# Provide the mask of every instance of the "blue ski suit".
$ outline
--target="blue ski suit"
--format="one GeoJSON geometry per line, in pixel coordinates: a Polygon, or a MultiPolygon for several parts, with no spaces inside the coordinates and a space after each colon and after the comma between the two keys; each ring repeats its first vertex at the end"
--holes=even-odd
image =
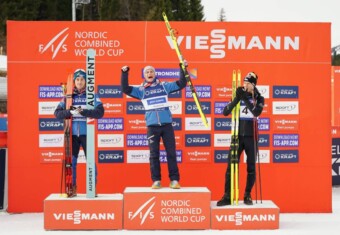
{"type": "Polygon", "coordinates": [[[161,181],[160,154],[160,139],[162,138],[166,150],[169,176],[170,180],[175,180],[179,181],[180,178],[177,164],[176,155],[175,136],[172,124],[172,115],[169,108],[168,97],[170,93],[175,92],[182,89],[186,86],[187,82],[183,71],[180,68],[180,79],[174,82],[161,82],[159,79],[155,78],[151,86],[145,87],[145,83],[137,87],[130,86],[128,80],[128,71],[121,74],[121,84],[123,93],[135,98],[141,100],[145,109],[145,117],[147,128],[147,135],[150,152],[150,161],[151,179],[154,181],[161,181]]]}
{"type": "MultiPolygon", "coordinates": [[[[100,97],[95,96],[95,108],[91,110],[86,109],[86,95],[85,90],[82,92],[78,92],[78,90],[74,88],[74,92],[72,96],[72,106],[77,108],[81,106],[82,110],[79,115],[74,115],[72,118],[72,184],[76,186],[77,174],[77,161],[81,145],[86,155],[86,134],[87,130],[86,123],[86,118],[88,117],[97,119],[102,118],[104,114],[104,110],[103,105],[99,98],[100,97]]],[[[69,119],[72,115],[69,110],[65,108],[66,106],[66,98],[64,97],[58,105],[54,113],[55,117],[58,119],[69,119]]],[[[97,169],[96,171],[96,178],[97,176],[97,169]]]]}

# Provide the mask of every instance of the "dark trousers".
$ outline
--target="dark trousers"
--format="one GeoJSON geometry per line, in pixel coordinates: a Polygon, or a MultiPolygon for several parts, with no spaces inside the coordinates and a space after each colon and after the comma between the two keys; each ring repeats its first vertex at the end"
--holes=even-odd
{"type": "Polygon", "coordinates": [[[160,139],[162,138],[164,146],[165,146],[167,163],[168,165],[168,171],[170,180],[175,180],[179,181],[179,172],[177,164],[176,155],[176,150],[175,137],[174,130],[171,123],[161,126],[149,126],[147,129],[147,133],[148,143],[150,151],[150,165],[151,175],[152,181],[160,181],[161,179],[160,153],[160,139]]]}
{"type": "MultiPolygon", "coordinates": [[[[77,161],[80,149],[80,147],[82,147],[84,151],[85,155],[86,153],[86,135],[82,135],[78,136],[76,135],[72,135],[72,183],[73,185],[77,185],[76,180],[77,182],[77,161]]],[[[97,182],[97,173],[98,175],[96,164],[95,166],[96,170],[94,171],[96,172],[95,179],[96,184],[97,182]]]]}
{"type": "MultiPolygon", "coordinates": [[[[244,150],[247,156],[247,178],[245,190],[245,194],[250,194],[253,186],[255,182],[255,166],[256,160],[257,148],[255,148],[255,144],[257,145],[254,140],[254,136],[239,136],[238,160],[239,163],[241,153],[244,150]]],[[[225,194],[230,195],[231,189],[231,176],[231,163],[231,157],[229,153],[228,161],[228,165],[227,170],[225,176],[225,194]]]]}

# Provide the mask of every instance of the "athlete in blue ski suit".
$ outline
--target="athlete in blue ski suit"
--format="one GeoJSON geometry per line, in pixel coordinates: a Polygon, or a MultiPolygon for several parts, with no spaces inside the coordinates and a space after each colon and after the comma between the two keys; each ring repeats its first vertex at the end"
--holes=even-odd
{"type": "MultiPolygon", "coordinates": [[[[85,71],[81,69],[77,69],[74,73],[74,78],[75,86],[74,91],[72,97],[72,106],[76,108],[75,110],[66,109],[66,100],[65,96],[58,105],[54,113],[54,114],[57,119],[68,119],[72,117],[72,182],[74,191],[76,196],[77,188],[76,184],[77,176],[77,160],[81,145],[86,155],[86,134],[87,130],[86,123],[86,118],[88,117],[97,119],[102,118],[104,114],[104,110],[103,105],[99,98],[100,97],[95,96],[95,108],[91,110],[86,109],[86,75],[85,71]]],[[[96,177],[97,175],[97,169],[96,171],[96,177]]]]}
{"type": "MultiPolygon", "coordinates": [[[[160,153],[160,140],[162,137],[167,155],[168,170],[169,174],[171,188],[180,188],[179,182],[180,178],[177,164],[176,155],[175,136],[172,124],[172,115],[169,108],[168,95],[173,92],[183,89],[187,83],[184,73],[180,68],[180,79],[174,82],[162,82],[156,77],[155,70],[152,66],[146,66],[143,71],[145,79],[142,85],[135,87],[129,85],[128,78],[129,67],[125,65],[122,69],[121,80],[122,92],[141,101],[145,109],[145,117],[147,128],[147,135],[150,152],[150,162],[151,178],[153,182],[152,188],[154,189],[161,188],[160,180],[161,182],[160,153]]],[[[185,64],[187,66],[186,61],[185,64]]]]}

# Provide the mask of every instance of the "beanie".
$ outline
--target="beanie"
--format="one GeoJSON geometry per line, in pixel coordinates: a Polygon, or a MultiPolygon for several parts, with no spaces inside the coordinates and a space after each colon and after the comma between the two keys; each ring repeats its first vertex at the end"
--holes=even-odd
{"type": "Polygon", "coordinates": [[[148,70],[153,70],[154,74],[156,72],[154,67],[153,67],[149,65],[147,66],[145,66],[143,70],[143,74],[146,74],[144,73],[148,70]]]}
{"type": "Polygon", "coordinates": [[[250,83],[254,86],[256,86],[258,77],[254,72],[249,72],[244,79],[244,81],[246,81],[250,83]]]}
{"type": "Polygon", "coordinates": [[[74,81],[76,78],[81,76],[82,77],[86,80],[86,74],[85,70],[81,69],[77,69],[76,71],[75,69],[74,75],[74,79],[73,77],[74,81]]]}

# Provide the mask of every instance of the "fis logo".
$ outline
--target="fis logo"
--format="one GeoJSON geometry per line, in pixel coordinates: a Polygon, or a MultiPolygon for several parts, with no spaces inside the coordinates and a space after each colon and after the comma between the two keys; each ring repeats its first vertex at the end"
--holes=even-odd
{"type": "Polygon", "coordinates": [[[41,54],[43,54],[47,51],[51,51],[53,53],[52,55],[52,59],[54,59],[60,50],[62,52],[67,52],[67,46],[65,43],[65,41],[69,35],[67,32],[69,28],[66,28],[62,30],[57,34],[46,44],[40,44],[38,45],[38,49],[41,54]]]}
{"type": "Polygon", "coordinates": [[[132,221],[132,220],[136,219],[140,219],[140,225],[144,224],[144,223],[147,218],[152,219],[156,218],[155,217],[154,213],[152,210],[156,203],[155,200],[155,196],[151,198],[143,204],[134,212],[129,211],[128,214],[128,219],[132,221]]]}

